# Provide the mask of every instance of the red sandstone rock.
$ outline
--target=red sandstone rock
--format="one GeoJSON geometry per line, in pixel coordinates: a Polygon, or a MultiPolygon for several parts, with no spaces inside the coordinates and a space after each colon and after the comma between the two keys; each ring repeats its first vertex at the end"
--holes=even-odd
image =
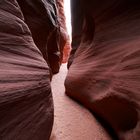
{"type": "Polygon", "coordinates": [[[81,103],[95,114],[107,124],[115,133],[115,135],[113,135],[113,139],[126,140],[140,140],[140,0],[114,0],[100,1],[96,0],[84,1],[72,0],[72,20],[73,32],[72,49],[71,56],[69,62],[69,71],[65,82],[66,90],[66,94],[81,103]],[[82,31],[84,33],[80,35],[82,31]]]}
{"type": "Polygon", "coordinates": [[[67,41],[64,47],[63,52],[63,58],[62,63],[67,63],[68,61],[71,49],[71,45],[70,40],[67,40],[67,41]]]}
{"type": "Polygon", "coordinates": [[[24,16],[26,22],[32,33],[33,38],[35,43],[42,53],[44,58],[48,63],[50,67],[53,74],[58,73],[59,71],[60,65],[62,60],[63,54],[62,52],[66,41],[66,29],[63,28],[65,23],[63,19],[63,22],[62,20],[61,23],[64,22],[63,24],[60,24],[59,21],[59,15],[62,19],[64,17],[63,6],[57,4],[55,0],[47,1],[48,0],[43,1],[39,0],[17,0],[20,6],[24,16]],[[57,10],[58,8],[58,12],[57,10]]]}
{"type": "Polygon", "coordinates": [[[3,140],[49,140],[53,122],[53,106],[49,76],[50,78],[49,69],[47,65],[41,54],[41,53],[35,45],[31,36],[31,34],[27,26],[24,21],[22,13],[16,1],[17,0],[2,0],[0,3],[0,139],[3,140]]]}
{"type": "Polygon", "coordinates": [[[70,42],[69,44],[70,40],[69,35],[68,36],[66,25],[66,20],[64,12],[64,0],[57,0],[58,14],[58,20],[60,27],[60,45],[61,61],[62,63],[66,62],[68,60],[70,49],[70,44],[69,46],[70,42]]]}

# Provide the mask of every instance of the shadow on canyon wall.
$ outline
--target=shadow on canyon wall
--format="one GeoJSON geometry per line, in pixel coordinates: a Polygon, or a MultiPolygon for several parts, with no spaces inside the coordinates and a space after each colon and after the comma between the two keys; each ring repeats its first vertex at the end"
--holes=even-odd
{"type": "Polygon", "coordinates": [[[63,56],[63,49],[65,44],[67,40],[67,33],[66,28],[63,28],[62,24],[66,24],[61,21],[57,18],[62,16],[65,20],[63,13],[63,9],[58,10],[60,6],[57,4],[63,2],[61,1],[56,2],[55,0],[48,1],[32,0],[2,0],[0,3],[0,140],[25,140],[29,139],[40,140],[49,140],[52,128],[54,115],[54,111],[52,95],[50,83],[51,75],[59,72],[59,70],[63,56]]]}
{"type": "Polygon", "coordinates": [[[140,37],[140,2],[137,0],[109,0],[105,1],[99,0],[90,1],[78,0],[71,0],[72,14],[72,49],[68,64],[69,71],[65,82],[66,94],[86,107],[97,116],[101,120],[112,129],[118,139],[123,140],[138,140],[140,137],[140,119],[140,85],[140,37]]]}
{"type": "MultiPolygon", "coordinates": [[[[140,46],[140,0],[91,0],[87,1],[83,0],[71,0],[72,26],[72,48],[68,63],[68,73],[65,81],[66,93],[68,96],[75,100],[88,109],[103,123],[105,128],[109,128],[109,133],[113,134],[113,139],[128,140],[139,140],[140,136],[140,46]]],[[[67,44],[68,36],[66,29],[63,7],[63,0],[49,0],[45,1],[35,0],[4,0],[0,2],[0,139],[7,140],[25,140],[29,139],[40,140],[49,139],[52,129],[54,115],[54,111],[50,80],[53,74],[58,73],[61,64],[63,60],[64,48],[67,44]]]]}

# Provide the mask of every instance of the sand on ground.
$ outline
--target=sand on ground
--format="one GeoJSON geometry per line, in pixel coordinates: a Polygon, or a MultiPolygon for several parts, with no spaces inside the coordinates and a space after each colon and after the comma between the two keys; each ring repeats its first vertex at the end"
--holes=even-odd
{"type": "Polygon", "coordinates": [[[65,94],[64,82],[67,72],[66,64],[62,64],[60,71],[60,72],[53,77],[51,85],[52,85],[52,89],[54,102],[54,124],[52,134],[50,140],[112,140],[103,128],[97,121],[93,115],[86,109],[71,99],[67,96],[65,94]]]}

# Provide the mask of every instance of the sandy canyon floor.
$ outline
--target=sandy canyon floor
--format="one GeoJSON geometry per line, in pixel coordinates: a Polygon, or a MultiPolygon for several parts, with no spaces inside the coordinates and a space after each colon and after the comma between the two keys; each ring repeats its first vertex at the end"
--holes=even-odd
{"type": "Polygon", "coordinates": [[[64,81],[67,73],[66,63],[61,66],[60,72],[56,75],[53,77],[52,84],[52,88],[54,103],[54,107],[55,111],[54,112],[54,124],[51,138],[49,139],[52,140],[111,140],[107,133],[106,132],[103,128],[97,121],[93,115],[86,109],[78,104],[74,101],[65,95],[64,81]]]}

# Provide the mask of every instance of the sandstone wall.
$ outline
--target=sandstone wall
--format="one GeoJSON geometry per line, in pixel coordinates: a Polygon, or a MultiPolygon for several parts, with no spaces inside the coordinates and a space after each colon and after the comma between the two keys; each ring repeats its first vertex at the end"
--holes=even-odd
{"type": "Polygon", "coordinates": [[[89,109],[105,123],[107,128],[111,130],[110,134],[115,134],[112,139],[129,140],[139,140],[140,136],[140,85],[140,24],[140,2],[137,0],[109,0],[105,1],[101,0],[91,0],[87,1],[83,0],[72,0],[72,49],[71,54],[68,65],[69,71],[65,83],[66,90],[66,94],[80,103],[89,109]]]}
{"type": "Polygon", "coordinates": [[[37,46],[40,50],[43,55],[44,58],[49,65],[51,69],[51,72],[54,74],[59,72],[59,70],[63,56],[63,49],[65,45],[67,38],[67,33],[65,25],[65,20],[63,8],[63,1],[59,1],[53,0],[49,1],[45,0],[46,1],[35,0],[37,1],[31,0],[17,0],[21,8],[23,15],[28,26],[31,31],[34,41],[37,46]],[[63,19],[61,20],[58,19],[63,19]]]}
{"type": "MultiPolygon", "coordinates": [[[[36,46],[31,35],[31,33],[27,25],[24,21],[23,14],[16,0],[2,0],[0,3],[0,140],[27,140],[31,139],[36,140],[49,140],[52,128],[53,122],[53,103],[50,84],[50,75],[49,68],[40,51],[36,46]]],[[[38,33],[38,37],[42,36],[41,33],[38,33]]],[[[34,14],[38,14],[35,13],[36,9],[35,8],[34,14]]],[[[38,21],[36,19],[33,23],[38,21]]]]}

